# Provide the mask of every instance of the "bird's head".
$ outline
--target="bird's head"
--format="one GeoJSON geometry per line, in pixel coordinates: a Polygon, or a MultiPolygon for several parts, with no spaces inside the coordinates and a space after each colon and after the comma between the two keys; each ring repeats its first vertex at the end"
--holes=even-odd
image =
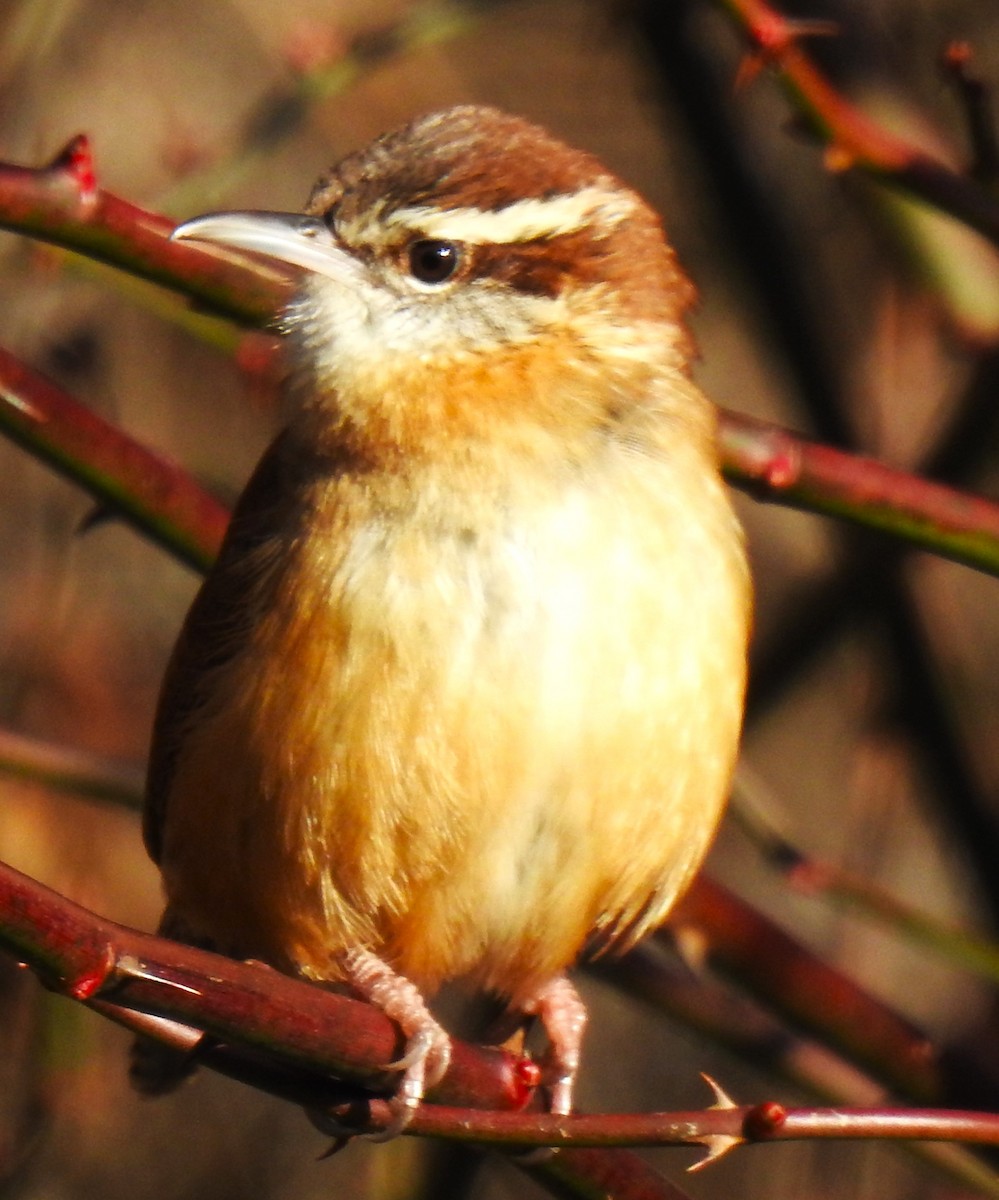
{"type": "Polygon", "coordinates": [[[413,453],[443,437],[496,437],[500,428],[590,425],[647,389],[649,372],[683,375],[690,352],[683,316],[693,294],[650,207],[588,154],[571,149],[535,125],[488,107],[460,106],[420,118],[343,160],[315,186],[304,213],[232,212],[201,216],[179,227],[174,237],[234,245],[304,269],[304,281],[283,322],[295,345],[293,361],[306,408],[322,410],[338,438],[413,453]]]}

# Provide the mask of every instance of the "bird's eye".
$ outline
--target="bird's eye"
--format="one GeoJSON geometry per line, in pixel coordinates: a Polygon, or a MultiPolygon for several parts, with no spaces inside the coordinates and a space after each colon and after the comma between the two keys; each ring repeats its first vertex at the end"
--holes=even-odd
{"type": "Polygon", "coordinates": [[[412,276],[422,283],[434,285],[444,283],[454,275],[459,265],[461,256],[459,245],[450,241],[435,239],[420,239],[411,243],[408,249],[408,267],[412,276]]]}

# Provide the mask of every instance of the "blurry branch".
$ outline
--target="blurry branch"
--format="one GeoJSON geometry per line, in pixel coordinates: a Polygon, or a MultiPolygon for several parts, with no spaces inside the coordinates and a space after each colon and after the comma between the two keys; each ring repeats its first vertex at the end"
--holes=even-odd
{"type": "MultiPolygon", "coordinates": [[[[811,443],[791,433],[738,414],[724,412],[721,423],[722,464],[731,480],[761,499],[843,517],[989,573],[999,575],[999,505],[887,467],[874,461],[811,443]]],[[[179,468],[131,439],[0,348],[0,431],[87,489],[100,502],[191,565],[206,570],[218,547],[227,519],[226,511],[179,468]]]]}
{"type": "Polygon", "coordinates": [[[993,184],[999,176],[999,141],[996,136],[995,117],[990,89],[979,79],[972,75],[968,69],[972,59],[971,46],[965,42],[953,42],[946,48],[941,60],[944,77],[951,84],[962,107],[972,150],[972,159],[968,172],[983,185],[993,184]]]}
{"type": "Polygon", "coordinates": [[[753,63],[773,69],[801,119],[827,147],[827,165],[837,171],[860,169],[887,185],[946,212],[999,245],[999,200],[974,180],[955,171],[920,148],[873,122],[834,88],[801,47],[801,40],[816,31],[806,22],[799,23],[785,17],[763,0],[718,0],[746,34],[753,48],[753,63]]]}
{"type": "Polygon", "coordinates": [[[393,57],[444,41],[467,31],[474,19],[472,7],[459,4],[431,2],[410,7],[395,23],[363,31],[347,43],[338,37],[338,30],[316,27],[303,33],[303,40],[311,32],[312,46],[307,50],[290,47],[285,57],[306,59],[291,79],[268,91],[251,112],[230,154],[207,169],[190,176],[159,199],[159,204],[169,212],[189,213],[191,209],[216,206],[256,168],[264,165],[277,148],[302,129],[314,104],[345,92],[364,74],[393,57]]]}
{"type": "Polygon", "coordinates": [[[720,426],[722,464],[728,479],[760,499],[847,519],[864,526],[889,533],[901,539],[993,575],[999,575],[999,504],[886,466],[877,461],[808,441],[787,431],[743,415],[725,411],[720,426]]]}
{"type": "Polygon", "coordinates": [[[218,254],[169,241],[174,224],[170,219],[134,205],[98,187],[87,137],[79,134],[46,167],[35,169],[0,163],[0,227],[28,235],[83,254],[181,292],[205,306],[249,324],[264,325],[290,294],[290,277],[261,262],[231,254],[218,254]]]}
{"type": "Polygon", "coordinates": [[[803,895],[815,896],[884,925],[902,939],[930,950],[960,969],[980,975],[994,984],[999,984],[999,944],[989,938],[972,935],[958,928],[942,924],[928,914],[905,903],[864,879],[831,863],[813,858],[786,836],[771,815],[762,783],[740,768],[729,812],[770,867],[779,872],[792,888],[803,895]]]}
{"type": "Polygon", "coordinates": [[[49,788],[91,798],[112,802],[137,810],[141,803],[143,773],[141,768],[93,754],[56,745],[0,728],[0,773],[26,781],[40,783],[49,788]]]}
{"type": "Polygon", "coordinates": [[[205,570],[215,556],[228,520],[228,511],[178,466],[152,452],[65,394],[55,385],[0,348],[0,431],[88,491],[102,507],[111,510],[195,569],[205,570]]]}
{"type": "MultiPolygon", "coordinates": [[[[172,223],[98,189],[85,139],[76,138],[50,166],[39,170],[0,164],[0,225],[60,243],[174,288],[242,323],[265,324],[290,294],[291,280],[259,262],[230,252],[168,241],[172,223]]],[[[999,574],[999,506],[816,444],[740,415],[722,414],[722,461],[732,480],[762,498],[843,517],[891,533],[910,542],[987,572],[999,574]]],[[[71,435],[82,411],[70,415],[63,396],[64,421],[55,421],[51,412],[41,421],[31,421],[32,397],[17,399],[13,360],[6,358],[5,381],[12,390],[1,398],[0,424],[26,446],[83,481],[94,472],[84,458],[53,450],[53,432],[64,424],[71,435]]],[[[204,535],[196,534],[199,549],[193,558],[190,546],[181,551],[186,560],[207,564],[204,535]]],[[[58,397],[52,385],[43,385],[52,407],[58,397]]],[[[95,435],[88,452],[98,455],[102,439],[95,435]]],[[[127,502],[128,486],[120,480],[122,503],[127,502]]],[[[29,373],[21,366],[20,376],[25,382],[29,373]]]]}
{"type": "MultiPolygon", "coordinates": [[[[395,1060],[402,1051],[396,1027],[376,1008],[254,964],[242,963],[132,930],[103,919],[7,866],[0,863],[0,948],[30,967],[47,987],[144,1033],[155,1035],[161,1024],[140,1015],[167,1018],[167,1030],[180,1021],[189,1036],[167,1036],[206,1063],[297,1102],[323,1108],[345,1121],[366,1105],[366,1097],[341,1085],[323,1076],[330,1073],[351,1083],[392,1090],[393,1076],[380,1065],[395,1060]]],[[[453,1136],[460,1137],[471,1106],[499,1109],[523,1108],[539,1076],[535,1065],[506,1051],[455,1043],[448,1073],[432,1094],[455,1108],[453,1136]]],[[[557,1171],[561,1196],[589,1197],[614,1180],[617,1200],[683,1200],[683,1195],[632,1155],[609,1151],[559,1155],[557,1171]]],[[[544,1163],[531,1171],[544,1182],[551,1171],[544,1163]]]]}
{"type": "Polygon", "coordinates": [[[843,410],[841,395],[850,387],[844,373],[844,353],[816,282],[815,268],[798,251],[798,241],[785,206],[775,202],[774,182],[761,167],[760,150],[733,121],[730,70],[721,68],[697,16],[705,0],[643,0],[628,7],[634,24],[638,52],[647,60],[669,121],[664,124],[663,135],[669,137],[674,115],[681,120],[709,192],[716,197],[724,215],[711,230],[721,254],[747,286],[764,341],[771,343],[788,373],[789,383],[809,408],[809,427],[820,441],[848,448],[853,441],[852,423],[843,410]]]}
{"type": "Polygon", "coordinates": [[[701,875],[668,919],[671,930],[691,929],[700,935],[708,965],[737,980],[742,987],[797,1028],[807,1030],[895,1091],[918,1103],[939,1103],[945,1092],[944,1073],[936,1050],[925,1034],[717,883],[701,875]]]}
{"type": "MultiPolygon", "coordinates": [[[[167,241],[174,225],[168,218],[143,209],[98,188],[88,138],[74,137],[48,167],[35,170],[0,163],[0,225],[89,257],[90,263],[78,263],[89,274],[95,274],[94,261],[121,267],[140,277],[178,289],[207,306],[251,325],[264,324],[286,297],[288,278],[277,269],[258,262],[250,275],[230,277],[225,260],[208,257],[189,262],[186,249],[167,241]]],[[[434,2],[412,7],[395,23],[363,32],[347,44],[338,44],[331,29],[328,61],[321,52],[313,63],[303,49],[305,61],[290,81],[268,92],[253,110],[231,154],[204,172],[193,174],[159,200],[163,209],[182,212],[214,205],[304,125],[312,105],[337,95],[393,55],[411,52],[461,34],[473,23],[473,11],[459,4],[434,2]]],[[[199,336],[226,349],[226,333],[201,314],[163,313],[187,326],[199,336]]],[[[132,293],[143,305],[163,308],[147,293],[132,293]]],[[[322,30],[313,30],[313,44],[322,40],[322,30]]]]}
{"type": "MultiPolygon", "coordinates": [[[[229,253],[170,241],[171,221],[140,209],[97,188],[86,140],[77,137],[49,167],[38,170],[0,164],[0,225],[58,242],[172,287],[240,322],[264,324],[289,296],[291,281],[260,262],[229,253]]],[[[725,467],[732,480],[762,498],[847,518],[890,533],[948,557],[994,574],[999,573],[999,506],[890,469],[868,459],[857,458],[799,439],[784,431],[729,413],[722,417],[722,453],[725,467]]]]}

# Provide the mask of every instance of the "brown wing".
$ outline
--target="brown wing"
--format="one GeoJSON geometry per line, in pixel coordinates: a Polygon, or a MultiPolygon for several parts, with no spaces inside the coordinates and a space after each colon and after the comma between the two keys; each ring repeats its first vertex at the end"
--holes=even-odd
{"type": "Polygon", "coordinates": [[[175,762],[189,719],[200,702],[202,681],[207,672],[227,661],[240,647],[250,627],[245,595],[249,571],[243,567],[278,531],[280,513],[287,512],[288,478],[287,432],[282,434],[269,446],[238,501],[217,560],[193,602],[167,666],[154,723],[147,771],[143,831],[146,847],[154,862],[160,861],[163,821],[175,762]]]}

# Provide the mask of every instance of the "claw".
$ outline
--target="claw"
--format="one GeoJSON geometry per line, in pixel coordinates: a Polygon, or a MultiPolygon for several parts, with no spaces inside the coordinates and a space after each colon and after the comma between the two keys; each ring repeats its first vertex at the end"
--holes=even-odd
{"type": "Polygon", "coordinates": [[[550,1045],[547,1059],[546,1084],[549,1091],[549,1111],[555,1115],[564,1116],[571,1112],[574,1086],[579,1067],[581,1046],[587,1015],[585,1007],[575,988],[566,975],[555,977],[536,990],[522,1006],[523,1012],[539,1016],[550,1045]]]}
{"type": "Polygon", "coordinates": [[[435,1086],[443,1077],[450,1063],[451,1045],[449,1036],[431,1014],[415,985],[369,951],[354,949],[343,956],[343,965],[348,981],[356,991],[378,1007],[401,1027],[407,1039],[402,1055],[383,1069],[402,1073],[395,1094],[390,1103],[394,1118],[384,1130],[368,1136],[369,1140],[380,1142],[391,1140],[404,1130],[421,1104],[425,1091],[435,1086]]]}
{"type": "Polygon", "coordinates": [[[404,1052],[399,1058],[385,1065],[383,1069],[387,1071],[405,1071],[420,1061],[425,1061],[435,1044],[435,1031],[429,1026],[424,1026],[411,1036],[407,1042],[404,1052]]]}

